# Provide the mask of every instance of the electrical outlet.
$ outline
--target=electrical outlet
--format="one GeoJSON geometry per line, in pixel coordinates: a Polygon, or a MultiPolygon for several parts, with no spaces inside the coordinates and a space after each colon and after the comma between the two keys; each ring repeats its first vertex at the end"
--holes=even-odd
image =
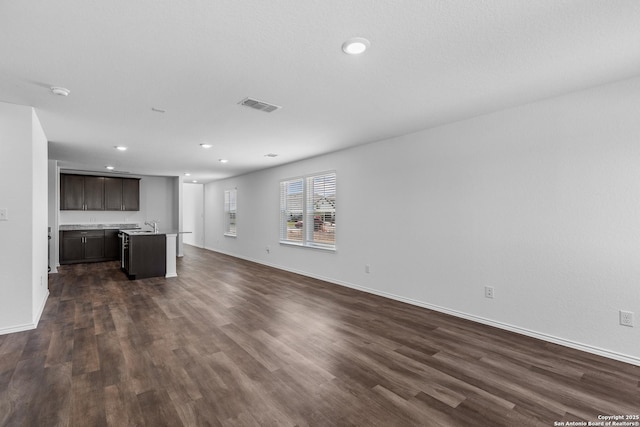
{"type": "Polygon", "coordinates": [[[620,324],[621,325],[631,327],[633,327],[633,312],[626,311],[620,310],[619,312],[620,320],[619,318],[620,324]]]}
{"type": "Polygon", "coordinates": [[[266,246],[265,249],[267,253],[270,253],[271,248],[269,247],[271,246],[266,246]]]}
{"type": "Polygon", "coordinates": [[[365,266],[365,273],[369,274],[370,272],[370,267],[367,263],[365,266]]]}
{"type": "Polygon", "coordinates": [[[8,221],[8,209],[6,208],[0,208],[0,221],[8,221]]]}
{"type": "Polygon", "coordinates": [[[485,286],[485,297],[488,298],[493,299],[494,297],[494,288],[490,286],[485,286]]]}

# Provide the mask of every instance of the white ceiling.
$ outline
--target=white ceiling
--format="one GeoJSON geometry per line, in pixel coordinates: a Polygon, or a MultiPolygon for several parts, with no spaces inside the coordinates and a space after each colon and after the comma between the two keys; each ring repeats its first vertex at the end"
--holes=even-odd
{"type": "Polygon", "coordinates": [[[0,0],[0,101],[34,106],[50,141],[50,158],[60,160],[62,167],[104,172],[109,163],[119,170],[140,174],[177,176],[189,171],[201,183],[289,162],[446,123],[637,75],[640,69],[640,1],[634,0],[321,0],[107,0],[0,0]],[[372,47],[362,56],[347,56],[341,50],[342,42],[355,36],[368,38],[372,47]],[[284,107],[270,114],[237,105],[248,96],[284,107]],[[72,91],[67,98],[50,94],[50,86],[64,86],[72,91]],[[116,144],[130,147],[124,154],[113,149],[116,144]],[[200,143],[211,143],[212,149],[202,150],[200,143]],[[165,109],[166,113],[153,113],[152,108],[165,109]],[[277,158],[264,157],[268,153],[279,153],[277,158]]]}

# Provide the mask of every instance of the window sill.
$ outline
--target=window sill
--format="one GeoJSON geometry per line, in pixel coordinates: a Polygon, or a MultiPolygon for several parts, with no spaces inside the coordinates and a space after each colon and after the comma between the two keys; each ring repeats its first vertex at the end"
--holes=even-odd
{"type": "Polygon", "coordinates": [[[335,246],[315,245],[311,245],[307,244],[307,245],[300,243],[288,241],[282,241],[278,242],[282,245],[298,247],[319,250],[331,252],[335,252],[337,251],[335,246]]]}

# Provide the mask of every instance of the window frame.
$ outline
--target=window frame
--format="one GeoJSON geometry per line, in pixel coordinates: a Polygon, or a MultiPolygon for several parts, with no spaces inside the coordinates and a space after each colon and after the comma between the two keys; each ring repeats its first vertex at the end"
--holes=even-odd
{"type": "Polygon", "coordinates": [[[337,193],[337,174],[335,170],[330,170],[281,180],[279,183],[280,202],[279,229],[279,244],[332,251],[337,251],[337,235],[335,232],[335,224],[337,193]],[[328,177],[332,178],[333,192],[333,209],[332,216],[334,220],[332,227],[333,239],[333,243],[322,242],[315,239],[315,218],[316,214],[313,200],[314,192],[313,187],[314,179],[328,177]],[[289,225],[292,210],[287,203],[287,195],[290,184],[294,184],[301,181],[302,189],[301,195],[302,201],[301,213],[299,215],[301,224],[301,239],[292,239],[288,238],[290,230],[289,225]],[[308,224],[314,224],[310,227],[308,224]]]}

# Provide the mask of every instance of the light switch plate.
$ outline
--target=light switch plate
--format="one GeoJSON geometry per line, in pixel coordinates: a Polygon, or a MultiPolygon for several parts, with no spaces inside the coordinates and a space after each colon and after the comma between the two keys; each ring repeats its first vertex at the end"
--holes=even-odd
{"type": "Polygon", "coordinates": [[[6,208],[0,208],[0,221],[8,221],[8,209],[6,208]]]}

